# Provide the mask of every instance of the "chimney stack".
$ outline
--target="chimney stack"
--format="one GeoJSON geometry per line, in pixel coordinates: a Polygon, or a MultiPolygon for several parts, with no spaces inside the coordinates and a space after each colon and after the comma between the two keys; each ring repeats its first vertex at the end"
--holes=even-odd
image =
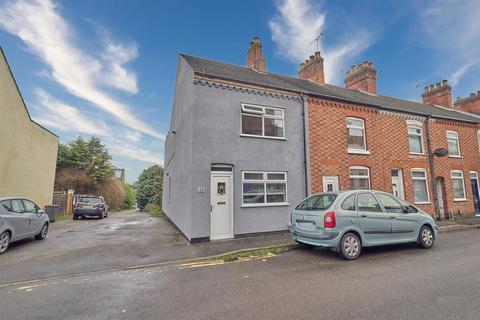
{"type": "Polygon", "coordinates": [[[434,104],[442,106],[452,108],[452,96],[451,92],[452,88],[448,84],[448,80],[442,80],[444,81],[425,87],[424,93],[422,94],[422,98],[424,103],[434,104]]]}
{"type": "Polygon", "coordinates": [[[316,82],[320,84],[325,84],[324,69],[324,60],[321,56],[320,52],[318,50],[315,54],[310,56],[305,62],[300,64],[300,70],[298,73],[298,78],[309,80],[316,82]]]}
{"type": "Polygon", "coordinates": [[[366,61],[361,64],[355,65],[351,67],[351,70],[346,72],[345,83],[345,87],[348,89],[355,89],[364,91],[373,94],[377,93],[376,79],[377,71],[374,67],[372,62],[366,61]]]}
{"type": "Polygon", "coordinates": [[[469,97],[464,98],[458,97],[454,103],[455,110],[456,109],[458,109],[464,111],[480,114],[480,91],[475,92],[477,93],[471,93],[469,97]]]}
{"type": "Polygon", "coordinates": [[[256,36],[253,39],[250,43],[250,46],[247,53],[247,64],[248,68],[254,69],[254,70],[262,72],[266,72],[266,61],[263,57],[263,54],[262,45],[260,41],[260,38],[256,36]]]}

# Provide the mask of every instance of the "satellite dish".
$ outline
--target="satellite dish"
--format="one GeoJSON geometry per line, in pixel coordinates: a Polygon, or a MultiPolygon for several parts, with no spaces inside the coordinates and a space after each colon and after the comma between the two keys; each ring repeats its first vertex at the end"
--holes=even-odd
{"type": "Polygon", "coordinates": [[[434,155],[437,157],[444,157],[448,155],[448,150],[445,148],[439,148],[434,151],[434,155]]]}

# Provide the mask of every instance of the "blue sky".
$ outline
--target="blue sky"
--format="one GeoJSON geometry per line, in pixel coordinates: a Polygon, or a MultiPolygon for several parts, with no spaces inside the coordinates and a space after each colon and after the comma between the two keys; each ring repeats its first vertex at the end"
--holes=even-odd
{"type": "Polygon", "coordinates": [[[326,79],[328,83],[342,85],[344,73],[354,64],[372,60],[379,71],[377,83],[379,93],[418,101],[424,86],[447,78],[452,86],[454,96],[465,96],[480,89],[480,18],[480,7],[476,0],[430,1],[316,1],[312,0],[210,1],[84,0],[80,1],[42,0],[0,0],[0,41],[33,118],[59,135],[63,144],[80,135],[84,137],[99,136],[112,154],[114,165],[126,169],[128,182],[133,182],[143,169],[153,164],[163,164],[164,138],[169,126],[178,55],[181,52],[236,64],[244,65],[249,42],[255,34],[261,38],[269,71],[295,76],[300,63],[317,49],[312,40],[321,33],[320,50],[325,59],[326,79]]]}

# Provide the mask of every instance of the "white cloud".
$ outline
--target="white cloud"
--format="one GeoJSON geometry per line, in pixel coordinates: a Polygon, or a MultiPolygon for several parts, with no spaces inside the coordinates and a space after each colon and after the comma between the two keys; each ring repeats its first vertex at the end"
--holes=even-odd
{"type": "Polygon", "coordinates": [[[125,135],[126,138],[132,142],[139,143],[143,135],[139,132],[138,131],[134,131],[128,130],[125,135]]]}
{"type": "Polygon", "coordinates": [[[420,13],[419,22],[421,27],[420,29],[425,35],[424,39],[425,45],[437,50],[442,53],[442,63],[439,67],[441,72],[449,73],[449,79],[452,85],[456,85],[465,74],[480,63],[480,8],[478,0],[453,0],[444,1],[435,1],[426,6],[422,3],[418,9],[420,13]]]}
{"type": "MultiPolygon", "coordinates": [[[[314,6],[310,0],[280,0],[276,2],[278,14],[271,19],[269,23],[273,41],[277,44],[280,54],[286,57],[291,61],[298,64],[302,62],[315,51],[312,41],[324,31],[326,27],[326,12],[322,12],[318,6],[314,6]]],[[[345,60],[356,56],[370,46],[373,41],[372,35],[358,26],[352,34],[351,32],[343,44],[332,47],[326,47],[320,38],[319,48],[324,58],[325,76],[327,84],[338,81],[342,67],[345,63],[345,60]]]]}
{"type": "Polygon", "coordinates": [[[111,86],[132,93],[137,91],[136,79],[135,75],[124,68],[125,63],[135,58],[138,53],[135,46],[123,46],[111,41],[105,41],[106,49],[101,59],[86,53],[73,41],[74,32],[66,20],[59,14],[57,6],[50,0],[35,0],[29,1],[19,0],[4,2],[0,7],[0,26],[10,33],[18,36],[34,54],[41,58],[50,68],[50,76],[72,94],[87,101],[104,111],[109,113],[125,126],[159,139],[165,139],[164,135],[157,131],[141,120],[134,116],[129,107],[100,88],[104,86],[111,86]]]}
{"type": "Polygon", "coordinates": [[[154,164],[163,165],[164,161],[163,157],[150,151],[143,149],[139,147],[125,144],[115,143],[110,148],[111,154],[122,156],[130,159],[154,164]]]}
{"type": "Polygon", "coordinates": [[[54,98],[43,89],[37,88],[35,92],[39,104],[36,108],[39,115],[33,118],[36,121],[45,126],[54,128],[63,131],[75,132],[99,136],[109,136],[110,134],[108,127],[104,122],[96,118],[95,119],[89,118],[78,109],[62,102],[54,98]]]}

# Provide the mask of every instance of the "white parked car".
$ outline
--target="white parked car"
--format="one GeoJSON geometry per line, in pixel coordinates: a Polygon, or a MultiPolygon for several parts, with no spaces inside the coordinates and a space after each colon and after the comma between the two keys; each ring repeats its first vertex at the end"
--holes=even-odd
{"type": "Polygon", "coordinates": [[[8,248],[10,243],[30,237],[34,237],[38,240],[42,240],[46,238],[49,226],[49,218],[47,214],[37,206],[34,202],[24,198],[11,197],[9,198],[0,198],[0,254],[4,253],[8,248]]]}

